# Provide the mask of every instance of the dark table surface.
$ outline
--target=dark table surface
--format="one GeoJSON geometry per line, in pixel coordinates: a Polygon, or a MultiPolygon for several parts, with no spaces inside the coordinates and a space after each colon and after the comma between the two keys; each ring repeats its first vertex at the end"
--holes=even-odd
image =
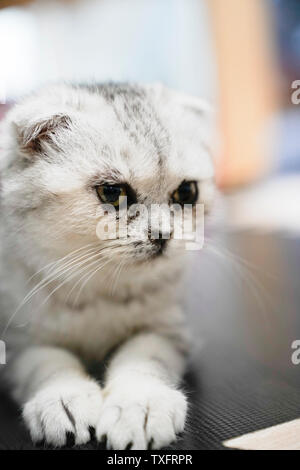
{"type": "MultiPolygon", "coordinates": [[[[198,449],[223,449],[222,441],[233,437],[294,419],[300,416],[300,365],[294,365],[291,360],[293,340],[300,339],[300,239],[277,235],[245,232],[223,236],[196,254],[188,282],[186,307],[194,338],[194,345],[192,349],[184,384],[190,398],[189,416],[185,432],[170,448],[187,450],[198,449]]],[[[0,397],[0,449],[33,449],[28,435],[22,424],[18,409],[3,393],[0,397]]],[[[96,448],[91,442],[86,448],[96,448]]]]}

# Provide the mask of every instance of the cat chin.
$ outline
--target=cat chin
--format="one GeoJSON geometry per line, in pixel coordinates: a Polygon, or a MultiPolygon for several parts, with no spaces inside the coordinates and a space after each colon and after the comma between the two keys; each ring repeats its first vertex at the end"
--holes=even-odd
{"type": "Polygon", "coordinates": [[[167,262],[170,261],[170,260],[165,250],[156,250],[158,251],[145,253],[144,255],[140,255],[133,257],[132,262],[131,264],[136,266],[147,265],[154,265],[162,263],[162,264],[167,262]]]}

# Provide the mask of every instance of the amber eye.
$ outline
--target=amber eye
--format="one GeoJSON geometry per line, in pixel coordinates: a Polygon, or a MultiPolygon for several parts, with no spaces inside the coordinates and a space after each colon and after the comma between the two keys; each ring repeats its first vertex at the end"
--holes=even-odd
{"type": "Polygon", "coordinates": [[[115,185],[103,184],[105,185],[97,186],[96,190],[99,197],[101,201],[102,202],[106,204],[111,204],[115,207],[118,208],[120,203],[120,198],[124,197],[128,194],[127,193],[125,185],[115,185]]]}
{"type": "Polygon", "coordinates": [[[193,204],[197,201],[198,195],[198,190],[197,183],[193,181],[189,182],[184,181],[180,185],[174,192],[172,195],[172,202],[184,205],[182,204],[193,204]]]}

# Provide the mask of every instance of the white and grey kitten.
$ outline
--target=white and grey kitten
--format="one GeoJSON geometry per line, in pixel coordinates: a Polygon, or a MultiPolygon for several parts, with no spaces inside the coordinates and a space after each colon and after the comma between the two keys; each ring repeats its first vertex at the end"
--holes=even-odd
{"type": "MultiPolygon", "coordinates": [[[[172,195],[183,182],[195,181],[198,186],[198,201],[208,204],[212,196],[213,167],[208,150],[207,107],[203,101],[176,93],[158,85],[146,86],[111,84],[96,86],[70,86],[65,84],[50,87],[26,98],[9,112],[3,125],[1,141],[0,252],[0,322],[2,337],[7,345],[7,365],[0,368],[14,398],[22,407],[24,419],[34,442],[44,441],[55,446],[65,446],[68,433],[74,433],[76,445],[89,442],[91,428],[95,429],[97,439],[102,440],[106,436],[108,449],[135,449],[160,448],[169,444],[184,427],[188,402],[179,387],[187,350],[185,324],[178,300],[178,285],[186,251],[172,238],[163,244],[150,239],[100,240],[96,235],[100,204],[99,187],[125,188],[132,199],[145,205],[170,203],[172,195]],[[92,361],[101,363],[110,351],[114,351],[108,364],[103,387],[87,374],[85,365],[92,361]]],[[[141,222],[138,214],[127,222],[138,227],[141,222]]]]}

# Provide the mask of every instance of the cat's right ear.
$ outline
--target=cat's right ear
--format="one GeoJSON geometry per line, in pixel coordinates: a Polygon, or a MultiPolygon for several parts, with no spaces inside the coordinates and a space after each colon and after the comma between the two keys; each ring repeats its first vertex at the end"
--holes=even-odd
{"type": "Polygon", "coordinates": [[[155,82],[145,86],[147,90],[153,93],[162,104],[172,101],[176,103],[181,106],[187,111],[194,113],[199,117],[212,118],[214,114],[213,108],[207,100],[181,92],[165,86],[165,85],[159,82],[155,82]]]}
{"type": "Polygon", "coordinates": [[[60,136],[65,130],[70,128],[71,120],[68,115],[58,113],[33,119],[16,119],[12,121],[13,129],[15,135],[17,146],[23,157],[28,160],[36,160],[36,159],[46,155],[53,150],[59,151],[60,136]]]}

